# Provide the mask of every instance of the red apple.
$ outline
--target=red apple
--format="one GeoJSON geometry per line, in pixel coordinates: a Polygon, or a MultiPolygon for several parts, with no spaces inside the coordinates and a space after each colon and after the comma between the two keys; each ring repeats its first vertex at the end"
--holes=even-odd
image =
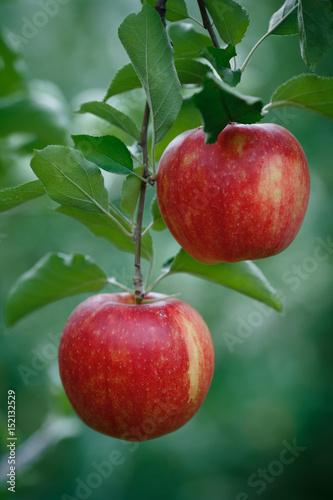
{"type": "Polygon", "coordinates": [[[171,233],[183,248],[197,260],[207,264],[213,264],[269,257],[282,251],[292,242],[300,228],[306,211],[309,195],[309,172],[306,157],[298,141],[289,131],[275,124],[258,124],[254,125],[228,124],[219,135],[216,144],[205,144],[205,135],[202,127],[185,132],[172,141],[162,155],[157,176],[157,196],[161,213],[171,233]]]}
{"type": "Polygon", "coordinates": [[[174,431],[184,425],[199,409],[208,391],[213,375],[215,356],[214,346],[209,330],[199,313],[189,305],[173,297],[164,301],[161,294],[151,294],[145,299],[159,299],[159,301],[137,305],[133,296],[127,293],[95,295],[82,302],[73,312],[66,323],[59,346],[59,366],[61,379],[67,396],[78,416],[90,427],[104,434],[129,441],[139,441],[155,438],[174,431]]]}

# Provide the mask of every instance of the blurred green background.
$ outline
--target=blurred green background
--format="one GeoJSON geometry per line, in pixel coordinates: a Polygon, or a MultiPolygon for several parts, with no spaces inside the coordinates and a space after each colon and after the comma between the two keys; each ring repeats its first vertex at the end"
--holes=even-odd
{"type": "MultiPolygon", "coordinates": [[[[333,286],[333,220],[332,216],[333,164],[333,122],[303,110],[283,108],[270,112],[266,119],[284,125],[299,139],[308,158],[312,183],[310,201],[305,221],[294,243],[282,254],[257,263],[276,289],[280,290],[285,302],[285,314],[278,314],[233,291],[184,275],[168,278],[157,290],[166,293],[182,292],[181,298],[191,304],[202,314],[212,333],[216,348],[216,370],[210,391],[200,411],[185,427],[170,435],[137,445],[118,441],[90,430],[74,415],[61,387],[57,365],[57,343],[67,317],[84,296],[67,299],[43,308],[8,330],[4,324],[2,308],[8,290],[15,280],[49,251],[90,254],[107,273],[130,285],[132,277],[133,256],[118,252],[106,242],[93,236],[79,223],[53,211],[55,204],[46,199],[39,199],[0,215],[1,309],[0,421],[1,439],[0,478],[7,474],[7,390],[15,389],[17,410],[17,500],[78,498],[130,500],[144,499],[175,500],[265,499],[276,500],[326,499],[332,496],[331,472],[333,437],[333,368],[333,286]],[[112,471],[108,465],[112,451],[119,459],[112,471]]],[[[3,34],[19,51],[16,60],[1,46],[0,70],[0,187],[4,188],[34,178],[29,166],[32,148],[69,142],[69,133],[107,134],[108,128],[97,118],[72,114],[82,102],[103,97],[114,74],[128,59],[117,37],[117,28],[125,16],[140,9],[140,0],[107,1],[71,0],[66,1],[0,0],[0,22],[3,34]],[[14,65],[10,79],[4,80],[2,72],[5,58],[14,65]],[[48,5],[49,14],[42,15],[42,5],[48,5]]],[[[307,70],[300,56],[297,37],[269,37],[252,58],[239,88],[242,92],[261,97],[267,102],[276,87],[291,77],[307,70]]],[[[247,34],[239,49],[239,63],[264,33],[270,17],[282,4],[282,0],[241,0],[248,9],[251,21],[247,34]]],[[[178,247],[168,232],[153,234],[156,248],[156,268],[176,252],[178,247]]],[[[113,101],[121,110],[131,105],[135,120],[140,124],[143,108],[140,90],[123,100],[113,101]]],[[[317,74],[333,76],[332,49],[318,65],[317,74]]],[[[107,179],[112,199],[119,197],[120,181],[111,176],[107,179]]],[[[0,498],[10,497],[5,480],[0,483],[0,498]]],[[[194,1],[187,4],[194,16],[198,16],[194,1]]]]}

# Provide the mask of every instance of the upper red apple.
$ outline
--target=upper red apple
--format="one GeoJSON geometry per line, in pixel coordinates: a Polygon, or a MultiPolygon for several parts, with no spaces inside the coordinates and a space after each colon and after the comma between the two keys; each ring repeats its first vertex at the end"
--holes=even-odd
{"type": "Polygon", "coordinates": [[[172,141],[162,155],[157,176],[157,196],[161,213],[171,233],[183,248],[196,259],[207,264],[264,258],[281,252],[292,242],[300,228],[307,208],[310,184],[307,161],[302,148],[297,140],[289,131],[275,124],[259,124],[253,125],[231,124],[224,128],[215,144],[205,144],[205,135],[201,127],[183,133],[172,141]]]}
{"type": "Polygon", "coordinates": [[[177,299],[164,300],[161,294],[151,294],[145,298],[161,300],[153,303],[134,304],[134,296],[127,293],[112,294],[98,294],[82,302],[73,312],[66,323],[59,346],[59,366],[61,379],[67,395],[76,413],[87,425],[104,434],[130,441],[139,441],[155,438],[171,432],[181,427],[196,413],[207,393],[213,376],[215,353],[212,338],[204,321],[197,311],[187,304],[177,299]]]}

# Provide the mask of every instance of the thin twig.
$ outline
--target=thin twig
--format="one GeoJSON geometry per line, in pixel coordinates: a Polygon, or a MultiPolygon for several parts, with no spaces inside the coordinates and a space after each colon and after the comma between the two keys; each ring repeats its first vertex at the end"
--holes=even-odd
{"type": "Polygon", "coordinates": [[[202,18],[204,28],[208,30],[210,36],[214,46],[217,48],[220,48],[220,46],[216,36],[209,18],[207,12],[204,0],[198,0],[198,4],[202,18]]]}
{"type": "MultiPolygon", "coordinates": [[[[136,230],[135,228],[134,240],[136,245],[135,262],[135,274],[133,280],[135,298],[137,304],[141,303],[145,295],[141,267],[141,249],[142,227],[147,181],[142,181],[141,185],[136,230]]],[[[141,132],[141,136],[139,144],[142,150],[143,156],[144,168],[143,175],[144,179],[149,178],[149,173],[148,164],[149,160],[148,155],[148,145],[147,140],[150,111],[148,103],[146,102],[145,110],[141,132]]]]}
{"type": "Polygon", "coordinates": [[[286,15],[281,18],[279,22],[274,25],[267,33],[263,35],[260,39],[254,46],[249,53],[240,69],[241,69],[242,74],[243,73],[249,61],[256,50],[267,37],[275,31],[278,26],[284,22],[287,17],[298,8],[298,2],[286,15]]]}

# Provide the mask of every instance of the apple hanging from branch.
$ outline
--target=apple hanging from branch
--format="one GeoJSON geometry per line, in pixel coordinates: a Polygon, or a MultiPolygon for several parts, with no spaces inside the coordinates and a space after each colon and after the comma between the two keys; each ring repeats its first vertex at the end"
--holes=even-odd
{"type": "Polygon", "coordinates": [[[130,441],[141,441],[158,437],[178,429],[191,419],[201,405],[208,391],[213,376],[215,357],[214,345],[209,330],[199,313],[189,305],[175,298],[164,300],[161,294],[150,294],[145,299],[146,303],[136,304],[134,296],[126,293],[98,294],[83,301],[73,312],[67,322],[61,338],[59,349],[59,370],[64,389],[76,413],[90,427],[106,435],[130,441]]]}
{"type": "Polygon", "coordinates": [[[208,264],[265,258],[281,252],[292,242],[299,230],[305,215],[308,202],[310,185],[307,161],[299,142],[291,133],[279,125],[266,123],[253,125],[230,124],[224,128],[215,144],[205,144],[205,134],[202,127],[182,133],[172,141],[162,155],[157,176],[157,197],[162,216],[173,236],[190,255],[199,261],[208,264]]]}

